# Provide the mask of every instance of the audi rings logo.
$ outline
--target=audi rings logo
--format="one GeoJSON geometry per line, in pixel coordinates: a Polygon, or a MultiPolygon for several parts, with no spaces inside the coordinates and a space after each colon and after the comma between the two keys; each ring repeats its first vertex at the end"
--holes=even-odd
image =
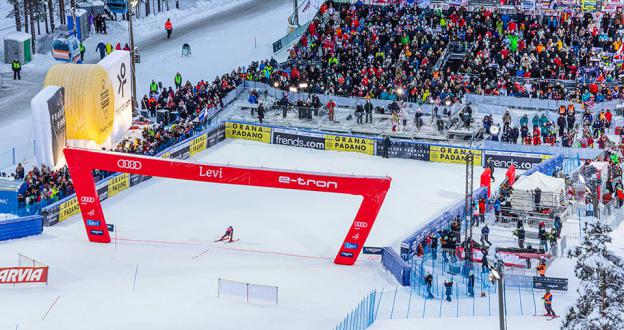
{"type": "Polygon", "coordinates": [[[358,229],[363,228],[367,228],[368,226],[367,222],[360,221],[356,221],[354,224],[355,228],[358,229]]]}
{"type": "Polygon", "coordinates": [[[79,198],[81,199],[80,200],[81,204],[89,204],[94,202],[96,198],[87,196],[83,196],[79,198]]]}
{"type": "Polygon", "coordinates": [[[124,169],[138,170],[142,168],[142,163],[139,161],[121,159],[117,161],[117,163],[118,167],[124,169]]]}

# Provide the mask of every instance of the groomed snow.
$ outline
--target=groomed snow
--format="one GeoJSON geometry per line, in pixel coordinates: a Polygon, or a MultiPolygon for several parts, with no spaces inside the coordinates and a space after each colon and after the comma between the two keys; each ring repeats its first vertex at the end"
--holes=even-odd
{"type": "MultiPolygon", "coordinates": [[[[371,289],[393,289],[396,283],[375,258],[362,256],[354,267],[335,266],[332,260],[355,214],[359,198],[351,196],[220,185],[160,179],[154,179],[102,202],[108,222],[116,225],[117,244],[95,244],[87,242],[82,222],[77,216],[47,230],[40,236],[0,243],[0,266],[17,265],[17,254],[21,253],[51,266],[49,286],[0,286],[0,304],[3,308],[0,328],[41,329],[90,329],[132,328],[137,329],[326,329],[334,327],[371,289]],[[237,299],[217,299],[217,278],[279,286],[279,306],[245,303],[237,299]],[[240,241],[232,244],[212,243],[228,225],[233,225],[240,241]],[[41,320],[55,299],[61,296],[45,319],[41,320]],[[138,264],[136,287],[132,292],[134,274],[138,264]]],[[[196,156],[197,161],[332,172],[392,176],[393,183],[367,245],[394,245],[442,208],[462,196],[464,171],[463,166],[374,157],[355,154],[292,148],[235,140],[228,140],[196,156]]]]}

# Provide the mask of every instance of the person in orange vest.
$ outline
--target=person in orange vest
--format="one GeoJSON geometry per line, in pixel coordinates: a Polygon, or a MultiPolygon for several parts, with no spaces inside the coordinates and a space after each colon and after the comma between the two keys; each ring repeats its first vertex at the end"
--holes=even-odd
{"type": "Polygon", "coordinates": [[[334,122],[334,113],[336,105],[336,104],[333,100],[329,99],[331,100],[327,103],[326,107],[328,110],[328,118],[330,122],[334,122]]]}
{"type": "Polygon", "coordinates": [[[151,118],[156,116],[156,106],[157,102],[153,95],[150,95],[150,97],[148,100],[148,107],[151,118]]]}
{"type": "Polygon", "coordinates": [[[173,29],[172,24],[170,20],[170,18],[169,17],[165,23],[165,28],[167,35],[167,39],[170,39],[171,34],[173,29]]]}
{"type": "Polygon", "coordinates": [[[546,316],[557,316],[553,310],[552,307],[552,295],[549,288],[546,288],[546,292],[542,298],[544,301],[546,312],[547,313],[546,316]]]}
{"type": "Polygon", "coordinates": [[[539,265],[536,268],[537,271],[540,276],[541,277],[545,277],[546,268],[546,264],[544,262],[540,261],[539,265]]]}

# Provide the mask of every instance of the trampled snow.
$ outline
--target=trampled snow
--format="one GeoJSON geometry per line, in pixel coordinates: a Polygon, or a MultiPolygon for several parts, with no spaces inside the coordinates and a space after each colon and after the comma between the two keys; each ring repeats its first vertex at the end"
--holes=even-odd
{"type": "MultiPolygon", "coordinates": [[[[384,271],[377,258],[364,256],[352,267],[334,265],[332,261],[355,214],[359,201],[355,196],[231,186],[163,179],[153,179],[103,202],[107,222],[117,225],[112,244],[89,244],[79,215],[46,230],[39,236],[0,243],[1,266],[16,265],[18,252],[50,265],[50,283],[46,286],[0,286],[0,304],[3,308],[0,328],[39,329],[84,329],[86,323],[90,329],[130,328],[137,329],[323,329],[333,328],[371,289],[393,289],[396,285],[394,278],[384,271]],[[246,303],[238,298],[217,299],[217,278],[279,287],[279,304],[246,303]],[[232,224],[240,241],[233,243],[213,243],[232,224]],[[44,320],[43,316],[58,296],[58,301],[44,320]],[[136,284],[132,284],[138,264],[136,284]]],[[[461,199],[463,192],[464,166],[374,157],[351,153],[319,151],[236,140],[229,140],[194,156],[197,161],[364,175],[390,175],[393,179],[391,188],[367,243],[371,246],[395,245],[430,217],[455,200],[461,199]]]]}

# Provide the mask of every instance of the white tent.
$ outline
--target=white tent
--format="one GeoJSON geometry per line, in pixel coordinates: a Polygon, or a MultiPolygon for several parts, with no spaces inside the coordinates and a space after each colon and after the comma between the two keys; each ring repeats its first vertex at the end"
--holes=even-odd
{"type": "Polygon", "coordinates": [[[539,172],[535,172],[529,176],[522,176],[513,186],[512,208],[516,209],[520,209],[528,211],[534,210],[535,206],[534,201],[534,190],[539,187],[541,191],[540,207],[544,208],[549,207],[558,207],[560,204],[563,198],[565,190],[565,180],[562,178],[557,178],[545,175],[539,172]]]}

